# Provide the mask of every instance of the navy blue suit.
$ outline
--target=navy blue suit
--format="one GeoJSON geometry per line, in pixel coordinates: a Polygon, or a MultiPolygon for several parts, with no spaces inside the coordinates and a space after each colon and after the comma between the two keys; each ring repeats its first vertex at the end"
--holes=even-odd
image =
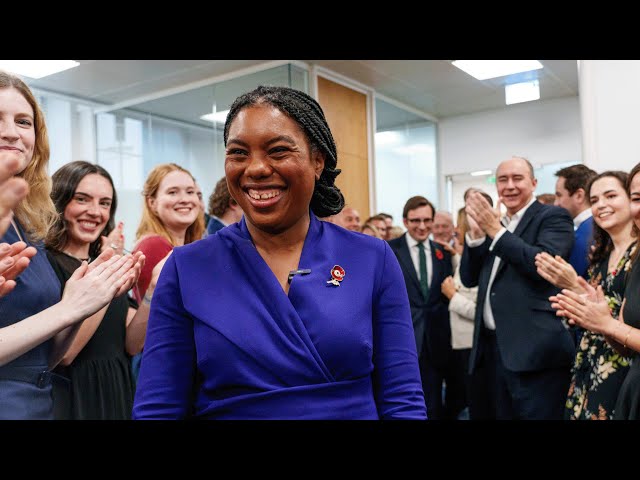
{"type": "Polygon", "coordinates": [[[570,254],[569,261],[579,276],[581,276],[586,279],[589,262],[588,256],[590,247],[593,241],[593,217],[590,217],[583,221],[575,232],[575,242],[570,254]]]}
{"type": "Polygon", "coordinates": [[[425,300],[421,290],[418,276],[410,254],[405,232],[403,236],[388,242],[396,256],[402,270],[408,294],[425,397],[429,419],[437,419],[454,418],[464,406],[464,386],[452,378],[451,345],[451,333],[447,297],[442,294],[441,285],[446,277],[453,274],[450,254],[440,245],[430,240],[432,263],[431,282],[428,298],[425,300]],[[445,405],[442,401],[442,383],[445,379],[447,387],[445,405]]]}
{"type": "MultiPolygon", "coordinates": [[[[536,254],[543,251],[568,259],[574,240],[573,221],[566,210],[535,201],[526,211],[513,233],[506,231],[498,240],[492,251],[488,250],[493,239],[487,237],[482,245],[475,247],[465,247],[461,261],[460,275],[463,284],[468,287],[479,286],[478,292],[473,345],[470,361],[470,373],[475,377],[474,384],[486,390],[477,394],[487,400],[485,408],[480,408],[480,400],[475,399],[478,418],[561,418],[569,384],[569,374],[575,351],[572,336],[552,309],[548,297],[557,293],[558,289],[538,275],[534,261],[536,254]],[[494,337],[484,326],[484,305],[492,267],[496,256],[500,257],[501,261],[491,288],[490,299],[496,327],[494,337]]],[[[472,394],[472,417],[474,410],[474,399],[472,394]]]]}
{"type": "Polygon", "coordinates": [[[225,227],[225,225],[218,219],[214,217],[210,217],[210,218],[207,225],[207,235],[212,235],[218,231],[225,227]]]}

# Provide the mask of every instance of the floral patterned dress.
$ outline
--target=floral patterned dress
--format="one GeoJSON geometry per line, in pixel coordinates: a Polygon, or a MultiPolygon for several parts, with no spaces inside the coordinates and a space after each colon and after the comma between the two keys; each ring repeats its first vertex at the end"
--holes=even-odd
{"type": "MultiPolygon", "coordinates": [[[[583,330],[572,370],[572,377],[565,408],[565,419],[576,420],[608,420],[613,418],[614,408],[620,388],[629,369],[631,358],[622,356],[609,345],[603,335],[583,330]]],[[[613,317],[618,318],[623,299],[627,275],[631,265],[630,257],[635,249],[635,244],[629,247],[615,268],[608,273],[609,254],[599,264],[590,267],[588,272],[590,284],[594,286],[601,285],[613,317]]]]}

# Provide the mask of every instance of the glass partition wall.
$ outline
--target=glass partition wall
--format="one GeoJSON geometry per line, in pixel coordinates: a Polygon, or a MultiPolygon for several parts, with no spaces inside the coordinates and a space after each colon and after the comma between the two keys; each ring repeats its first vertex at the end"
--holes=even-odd
{"type": "Polygon", "coordinates": [[[293,64],[284,64],[277,67],[131,105],[126,108],[111,110],[106,105],[35,89],[35,93],[45,115],[50,136],[51,158],[49,169],[51,174],[64,164],[74,160],[84,160],[97,163],[106,168],[113,177],[119,201],[116,221],[124,221],[126,248],[131,249],[135,241],[135,232],[141,216],[143,199],[141,193],[147,174],[156,165],[169,162],[177,163],[189,170],[197,180],[202,190],[206,205],[216,183],[224,174],[224,150],[222,134],[226,112],[237,96],[262,84],[287,86],[309,92],[308,71],[293,64]]]}
{"type": "MultiPolygon", "coordinates": [[[[112,109],[108,105],[40,90],[33,88],[47,120],[51,147],[50,173],[72,160],[85,160],[97,163],[106,168],[113,177],[119,201],[116,221],[124,221],[125,247],[131,250],[135,241],[135,232],[141,216],[143,199],[141,193],[145,178],[151,169],[160,163],[173,162],[185,167],[194,175],[202,189],[205,205],[216,183],[224,174],[224,150],[222,134],[226,112],[235,98],[261,84],[288,86],[309,93],[310,72],[300,66],[289,63],[261,71],[194,88],[129,105],[122,109],[112,109]]],[[[436,159],[436,123],[394,104],[376,97],[375,104],[374,178],[375,198],[375,212],[386,212],[394,215],[394,223],[402,225],[402,206],[411,195],[424,195],[437,205],[438,198],[436,159]]]]}
{"type": "Polygon", "coordinates": [[[200,185],[206,205],[216,183],[224,174],[224,158],[223,129],[227,111],[237,96],[262,84],[287,86],[308,92],[308,73],[295,65],[286,64],[278,67],[163,97],[106,113],[96,115],[97,147],[97,163],[102,165],[112,173],[123,208],[119,209],[118,220],[124,221],[126,242],[130,248],[135,241],[135,232],[141,216],[143,199],[141,193],[145,178],[151,169],[158,164],[172,162],[181,165],[192,173],[200,185]]]}
{"type": "Polygon", "coordinates": [[[378,98],[375,102],[376,110],[375,155],[375,187],[377,203],[377,212],[383,212],[392,215],[394,225],[403,226],[402,213],[404,205],[409,198],[415,195],[425,196],[438,208],[438,183],[436,153],[436,124],[430,120],[378,98]]]}

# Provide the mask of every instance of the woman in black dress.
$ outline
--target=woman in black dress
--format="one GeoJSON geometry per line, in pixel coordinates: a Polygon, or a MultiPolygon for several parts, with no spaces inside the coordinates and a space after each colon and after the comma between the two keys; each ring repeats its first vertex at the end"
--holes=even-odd
{"type": "MultiPolygon", "coordinates": [[[[640,362],[637,357],[640,350],[640,266],[637,260],[637,250],[632,257],[631,269],[628,275],[621,313],[618,319],[612,317],[601,287],[589,292],[588,296],[582,296],[566,289],[556,296],[551,298],[552,306],[558,310],[558,314],[567,318],[570,323],[575,323],[590,331],[604,335],[613,348],[621,355],[630,356],[632,365],[621,386],[615,407],[614,419],[640,419],[640,362]]],[[[631,213],[637,231],[640,226],[640,163],[630,171],[627,183],[627,191],[630,197],[631,213]]]]}
{"type": "MultiPolygon", "coordinates": [[[[55,371],[71,380],[69,387],[61,383],[54,386],[54,412],[57,419],[130,419],[135,388],[130,367],[130,356],[136,353],[143,340],[144,328],[148,315],[148,305],[137,310],[130,307],[130,301],[126,292],[83,322],[75,338],[55,371]]],[[[105,242],[106,238],[114,229],[114,217],[117,201],[113,182],[108,172],[100,166],[82,161],[65,164],[52,177],[53,184],[51,196],[59,214],[45,241],[50,261],[63,286],[82,261],[93,261],[103,248],[108,246],[117,250],[123,247],[117,243],[120,235],[117,231],[105,242]]]]}

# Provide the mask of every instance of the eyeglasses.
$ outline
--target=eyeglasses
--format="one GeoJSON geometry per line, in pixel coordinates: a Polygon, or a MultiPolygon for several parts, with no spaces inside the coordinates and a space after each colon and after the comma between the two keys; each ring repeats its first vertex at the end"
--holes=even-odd
{"type": "Polygon", "coordinates": [[[421,225],[419,224],[423,223],[426,225],[428,225],[432,224],[433,220],[432,218],[422,218],[424,219],[417,218],[413,218],[411,219],[407,219],[407,221],[413,225],[421,225]]]}

